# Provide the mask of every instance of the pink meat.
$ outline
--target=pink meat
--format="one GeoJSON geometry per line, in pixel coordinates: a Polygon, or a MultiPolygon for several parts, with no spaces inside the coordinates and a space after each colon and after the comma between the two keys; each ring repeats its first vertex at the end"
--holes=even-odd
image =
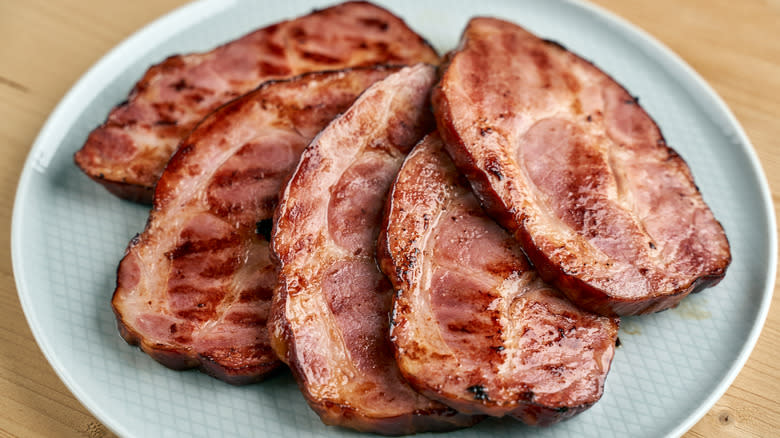
{"type": "Polygon", "coordinates": [[[418,144],[406,160],[390,192],[378,251],[382,268],[397,291],[394,301],[392,339],[396,357],[403,375],[412,386],[423,394],[465,413],[499,416],[511,415],[531,425],[548,425],[582,412],[600,399],[617,340],[618,320],[580,310],[559,291],[543,282],[529,265],[517,242],[485,213],[446,153],[438,133],[433,133],[418,144]]]}
{"type": "Polygon", "coordinates": [[[605,73],[557,44],[542,40],[513,24],[493,18],[475,18],[469,23],[458,48],[451,56],[433,98],[438,127],[459,169],[465,173],[490,214],[513,233],[543,278],[555,284],[580,306],[606,315],[627,315],[654,312],[677,305],[687,294],[715,284],[724,276],[731,259],[725,232],[701,197],[686,163],[666,144],[657,126],[631,95],[605,73]]]}
{"type": "Polygon", "coordinates": [[[354,1],[323,9],[289,21],[283,21],[255,31],[208,52],[173,56],[150,68],[132,90],[127,101],[114,108],[105,122],[91,133],[83,147],[75,154],[75,162],[86,174],[119,197],[145,203],[151,203],[155,184],[181,139],[187,135],[202,118],[226,102],[253,89],[266,80],[290,77],[307,72],[380,64],[409,64],[417,62],[437,62],[437,55],[429,45],[400,19],[384,9],[366,2],[354,1]]]}
{"type": "Polygon", "coordinates": [[[398,68],[360,68],[338,72],[312,73],[285,81],[271,82],[223,107],[208,117],[186,138],[166,169],[157,186],[154,205],[145,230],[131,242],[119,267],[117,285],[112,302],[122,336],[165,365],[177,369],[197,367],[222,380],[238,384],[260,380],[280,365],[270,346],[266,327],[276,275],[270,255],[269,242],[272,215],[280,188],[295,166],[304,148],[332,119],[345,110],[368,86],[394,72],[398,68]]]}
{"type": "Polygon", "coordinates": [[[375,258],[376,240],[381,223],[381,213],[387,191],[405,155],[434,123],[428,109],[429,91],[435,80],[435,67],[419,64],[404,69],[372,87],[346,112],[327,127],[305,151],[297,168],[281,197],[272,238],[272,248],[280,263],[279,283],[275,294],[270,325],[272,344],[279,357],[289,364],[305,398],[326,424],[346,426],[358,430],[393,435],[432,430],[444,430],[473,424],[477,419],[454,411],[415,392],[403,379],[395,362],[388,336],[388,321],[393,292],[388,281],[377,268],[375,258]]]}

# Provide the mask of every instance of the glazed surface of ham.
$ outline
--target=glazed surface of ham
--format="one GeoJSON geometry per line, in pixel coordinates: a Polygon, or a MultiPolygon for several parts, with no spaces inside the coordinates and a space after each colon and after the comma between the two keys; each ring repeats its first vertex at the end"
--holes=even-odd
{"type": "Polygon", "coordinates": [[[396,73],[366,91],[349,110],[328,126],[305,151],[280,199],[271,246],[280,264],[280,274],[269,325],[274,350],[289,365],[307,401],[326,424],[345,426],[363,431],[394,435],[431,430],[444,430],[473,424],[477,419],[456,412],[415,392],[403,380],[394,359],[388,336],[388,317],[393,294],[390,284],[378,269],[375,260],[376,239],[381,223],[381,213],[387,191],[405,155],[433,124],[428,108],[429,91],[435,79],[435,68],[421,63],[396,73]]]}
{"type": "Polygon", "coordinates": [[[607,315],[627,315],[654,312],[677,305],[687,294],[718,283],[724,275],[732,257],[724,231],[700,195],[687,164],[666,144],[658,127],[632,96],[605,73],[557,44],[542,40],[513,24],[492,18],[472,18],[457,49],[451,56],[433,98],[438,127],[458,168],[464,173],[490,214],[513,233],[543,278],[557,286],[581,307],[607,315]]]}
{"type": "Polygon", "coordinates": [[[177,369],[197,367],[222,380],[238,384],[260,380],[280,365],[270,346],[266,325],[276,278],[269,247],[271,220],[281,186],[292,171],[305,147],[323,127],[352,103],[367,87],[399,69],[376,67],[341,71],[311,73],[285,81],[271,82],[221,108],[206,119],[185,139],[157,185],[154,206],[144,232],[132,240],[118,269],[117,285],[112,302],[122,336],[165,365],[177,369]]]}
{"type": "Polygon", "coordinates": [[[437,55],[427,43],[390,12],[366,2],[347,2],[288,21],[284,21],[258,30],[208,52],[173,56],[150,68],[132,90],[127,100],[113,109],[105,122],[90,134],[84,146],[75,154],[75,162],[88,176],[122,198],[148,203],[152,201],[154,186],[178,144],[204,116],[228,101],[255,88],[266,80],[290,77],[307,72],[380,64],[409,64],[417,62],[437,63],[437,55]]]}
{"type": "Polygon", "coordinates": [[[407,381],[422,394],[451,406],[460,412],[498,416],[511,415],[531,425],[548,425],[582,412],[600,399],[617,338],[618,320],[577,309],[562,293],[543,282],[529,265],[519,246],[509,234],[487,216],[444,150],[438,134],[434,133],[418,144],[405,161],[390,192],[378,249],[381,265],[397,292],[394,301],[391,337],[399,367],[407,381]]]}

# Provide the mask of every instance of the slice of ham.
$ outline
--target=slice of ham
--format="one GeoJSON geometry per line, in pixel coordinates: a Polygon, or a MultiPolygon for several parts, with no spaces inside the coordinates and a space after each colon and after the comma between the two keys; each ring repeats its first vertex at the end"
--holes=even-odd
{"type": "Polygon", "coordinates": [[[399,18],[388,11],[366,2],[347,2],[294,19],[262,28],[208,52],[173,56],[150,68],[132,90],[127,100],[113,109],[104,123],[92,132],[74,158],[77,165],[91,178],[119,197],[139,202],[151,203],[155,184],[178,144],[202,118],[222,104],[253,89],[266,80],[290,77],[307,72],[380,64],[411,64],[417,62],[436,63],[438,58],[434,50],[399,18]]]}
{"type": "Polygon", "coordinates": [[[276,274],[270,255],[269,242],[272,216],[282,184],[293,170],[304,148],[327,123],[350,106],[364,89],[399,69],[377,67],[331,72],[312,73],[285,81],[270,82],[223,107],[208,117],[185,139],[157,185],[154,206],[144,231],[131,242],[118,268],[117,285],[112,302],[122,336],[165,365],[176,369],[197,368],[234,385],[259,381],[280,365],[270,346],[266,326],[276,274]]]}
{"type": "Polygon", "coordinates": [[[472,18],[457,49],[451,56],[433,98],[438,127],[458,168],[465,173],[488,212],[513,233],[543,278],[557,286],[581,307],[606,315],[630,315],[659,311],[676,305],[688,294],[716,284],[724,275],[732,257],[725,233],[702,198],[683,159],[667,146],[658,127],[627,91],[599,69],[556,44],[538,38],[516,25],[493,18],[472,18]]]}
{"type": "Polygon", "coordinates": [[[436,78],[435,67],[420,64],[401,71],[374,85],[345,113],[328,126],[305,151],[297,168],[281,196],[272,237],[272,248],[280,264],[280,274],[269,325],[273,346],[280,358],[289,364],[305,398],[324,423],[388,435],[406,434],[428,430],[445,430],[472,424],[478,420],[419,395],[403,380],[394,359],[388,335],[388,321],[393,292],[388,281],[378,269],[375,260],[376,239],[381,223],[381,213],[387,191],[405,155],[434,123],[428,109],[429,90],[436,78]]]}
{"type": "Polygon", "coordinates": [[[618,320],[578,309],[559,291],[543,282],[529,265],[517,242],[485,213],[445,151],[437,132],[419,143],[405,161],[389,195],[378,251],[382,268],[397,291],[394,301],[391,337],[399,367],[406,380],[421,393],[465,413],[499,416],[510,415],[532,425],[548,425],[580,413],[600,399],[617,340],[618,320]]]}

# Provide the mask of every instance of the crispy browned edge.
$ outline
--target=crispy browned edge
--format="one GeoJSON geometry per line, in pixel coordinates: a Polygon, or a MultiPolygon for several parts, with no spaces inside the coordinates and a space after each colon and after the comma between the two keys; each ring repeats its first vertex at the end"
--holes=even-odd
{"type": "MultiPolygon", "coordinates": [[[[494,191],[486,174],[480,171],[471,158],[467,148],[454,126],[448,102],[441,91],[441,81],[432,90],[432,99],[438,129],[444,141],[446,149],[458,168],[468,179],[474,192],[487,212],[503,227],[510,230],[537,271],[544,280],[555,285],[562,291],[576,304],[586,310],[606,316],[625,316],[651,313],[675,307],[690,293],[695,293],[719,283],[725,275],[731,260],[730,254],[724,266],[710,275],[705,275],[693,280],[691,284],[671,294],[661,295],[640,299],[632,299],[609,297],[602,291],[590,285],[550,261],[534,243],[533,239],[522,224],[517,224],[515,220],[516,210],[504,204],[499,195],[494,191]]],[[[563,45],[553,40],[543,39],[545,43],[558,50],[571,53],[596,68],[630,95],[627,89],[606,72],[600,69],[590,61],[570,51],[563,45]]],[[[688,167],[683,158],[668,146],[658,125],[639,103],[639,99],[635,98],[636,106],[650,118],[658,130],[661,141],[670,154],[688,167]]],[[[440,81],[444,76],[459,48],[446,54],[440,69],[440,81]]],[[[697,192],[700,193],[698,186],[691,180],[697,192]]],[[[722,224],[716,220],[722,230],[722,224]]]]}
{"type": "MultiPolygon", "coordinates": [[[[104,187],[107,191],[120,198],[142,204],[153,204],[155,187],[109,179],[103,173],[96,173],[82,165],[77,156],[81,148],[73,156],[74,162],[79,169],[91,179],[104,187]]],[[[184,55],[178,54],[169,56],[161,62],[150,67],[133,87],[128,95],[128,98],[111,109],[109,115],[113,113],[116,109],[125,105],[134,98],[138,91],[147,88],[152,75],[156,70],[163,69],[166,64],[174,61],[184,55]]],[[[411,32],[417,35],[421,43],[429,48],[435,53],[437,52],[428,40],[409,27],[405,20],[383,7],[368,1],[345,1],[341,4],[367,4],[382,10],[396,18],[411,32]]],[[[203,52],[192,52],[195,53],[207,53],[229,44],[236,40],[231,40],[203,52]]],[[[265,27],[277,25],[281,23],[303,17],[303,15],[294,18],[284,19],[265,27]]],[[[315,8],[310,11],[311,15],[328,8],[315,8]]],[[[92,131],[108,125],[108,115],[103,123],[92,131]]],[[[263,28],[258,28],[236,38],[238,39],[263,28]]],[[[203,118],[210,117],[211,112],[203,118]]],[[[227,101],[222,106],[231,102],[227,101]]],[[[220,109],[216,108],[212,113],[220,109]]],[[[197,124],[193,129],[197,128],[197,124]]]]}

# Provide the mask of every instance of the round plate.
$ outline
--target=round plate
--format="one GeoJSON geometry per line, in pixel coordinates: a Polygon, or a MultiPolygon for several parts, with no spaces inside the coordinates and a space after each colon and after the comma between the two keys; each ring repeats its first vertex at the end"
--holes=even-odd
{"type": "MultiPolygon", "coordinates": [[[[116,267],[130,238],[143,228],[149,208],[114,198],[73,166],[72,155],[149,66],[174,53],[206,50],[258,27],[326,5],[316,1],[258,2],[228,2],[217,0],[194,3],[153,22],[111,51],[76,84],[49,118],[31,150],[20,181],[13,214],[12,257],[19,296],[34,335],[51,364],[76,397],[113,431],[124,436],[356,436],[351,432],[323,425],[308,407],[290,376],[286,372],[259,385],[233,387],[199,373],[170,371],[119,338],[110,306],[116,267]]],[[[660,125],[668,141],[687,161],[705,198],[723,224],[732,245],[733,262],[724,280],[717,286],[685,299],[679,307],[659,314],[623,319],[618,347],[602,400],[584,414],[549,428],[529,428],[510,419],[490,420],[454,435],[463,437],[506,436],[528,433],[537,436],[647,436],[680,435],[705,414],[728,387],[748,357],[768,311],[776,267],[776,227],[768,187],[748,139],[728,109],[703,80],[670,51],[631,25],[597,8],[579,2],[414,0],[386,4],[443,53],[455,46],[469,16],[491,15],[517,22],[545,38],[554,39],[604,69],[637,96],[660,125]]]]}

